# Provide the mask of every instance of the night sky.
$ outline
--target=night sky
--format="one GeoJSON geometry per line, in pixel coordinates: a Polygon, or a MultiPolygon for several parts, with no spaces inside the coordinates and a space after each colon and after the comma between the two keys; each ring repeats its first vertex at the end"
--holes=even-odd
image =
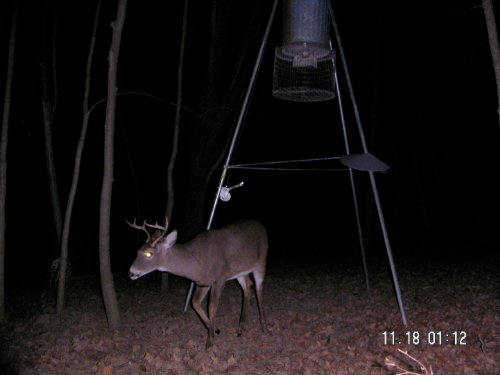
{"type": "MultiPolygon", "coordinates": [[[[479,0],[403,2],[377,0],[366,4],[332,1],[370,151],[392,168],[376,177],[396,258],[409,255],[466,253],[484,256],[498,253],[499,239],[500,185],[498,181],[500,140],[495,83],[484,18],[479,0]]],[[[59,96],[53,131],[56,163],[63,208],[67,199],[76,143],[81,124],[81,106],[86,58],[96,1],[48,2],[20,6],[9,137],[7,211],[7,279],[15,279],[23,262],[32,259],[27,269],[46,278],[50,264],[58,253],[52,221],[44,157],[40,67],[44,16],[50,25],[56,25],[56,66],[59,96]]],[[[119,61],[118,84],[118,97],[111,252],[116,271],[120,272],[133,257],[139,240],[124,222],[138,216],[160,222],[165,207],[166,175],[175,110],[178,51],[182,18],[183,1],[129,0],[119,61]]],[[[233,200],[219,205],[217,225],[242,216],[255,216],[267,225],[275,254],[306,253],[313,257],[328,252],[358,257],[358,247],[349,181],[346,173],[314,172],[233,171],[228,184],[244,181],[246,186],[233,192],[233,200]]],[[[234,160],[240,163],[334,156],[344,154],[337,100],[320,103],[291,103],[271,96],[274,48],[281,44],[281,6],[277,13],[234,160]]],[[[87,139],[70,243],[70,256],[82,274],[96,271],[98,248],[98,208],[102,174],[104,103],[93,111],[87,139]]],[[[185,106],[180,124],[186,128],[197,114],[207,56],[207,38],[210,28],[210,1],[190,0],[184,84],[185,106]]],[[[227,63],[233,61],[254,8],[264,9],[261,31],[247,46],[256,54],[270,10],[270,1],[258,0],[235,5],[229,0],[216,2],[226,13],[235,33],[226,36],[227,63]]],[[[117,2],[103,4],[93,66],[90,106],[106,96],[107,55],[117,2]]],[[[371,228],[372,257],[377,257],[383,245],[371,204],[366,174],[356,172],[364,225],[371,228]]],[[[9,2],[2,2],[0,14],[0,82],[4,88],[11,10],[9,2]]],[[[353,153],[361,153],[345,83],[345,72],[339,68],[340,90],[347,112],[353,153]]],[[[182,149],[176,174],[181,197],[186,165],[182,149]]],[[[215,190],[220,168],[209,189],[215,190]]],[[[246,62],[248,68],[256,62],[254,57],[246,62]]],[[[238,107],[226,109],[237,115],[238,107]]]]}

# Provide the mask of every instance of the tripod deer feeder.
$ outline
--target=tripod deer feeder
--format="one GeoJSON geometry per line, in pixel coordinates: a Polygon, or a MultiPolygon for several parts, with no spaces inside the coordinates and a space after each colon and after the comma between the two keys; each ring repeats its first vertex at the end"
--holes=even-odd
{"type": "MultiPolygon", "coordinates": [[[[233,164],[232,160],[236,145],[248,107],[275,15],[279,0],[275,0],[260,46],[249,83],[239,112],[207,225],[207,229],[211,228],[219,199],[227,202],[230,198],[229,191],[243,185],[242,183],[229,187],[225,186],[229,169],[280,169],[296,162],[304,163],[328,160],[336,160],[349,174],[359,242],[366,284],[369,290],[369,281],[360,216],[353,171],[362,171],[368,174],[389,264],[396,297],[403,324],[407,325],[406,315],[382,207],[374,173],[389,170],[387,165],[368,152],[366,142],[343,48],[333,10],[329,0],[283,0],[283,45],[275,49],[273,86],[272,93],[275,97],[291,102],[317,102],[331,100],[337,98],[345,148],[343,155],[320,158],[245,164],[233,164]],[[354,116],[357,132],[363,153],[351,153],[336,63],[336,54],[332,45],[330,28],[334,34],[335,46],[339,53],[346,89],[350,98],[351,110],[354,116]]],[[[184,308],[187,309],[195,285],[191,283],[184,308]]]]}

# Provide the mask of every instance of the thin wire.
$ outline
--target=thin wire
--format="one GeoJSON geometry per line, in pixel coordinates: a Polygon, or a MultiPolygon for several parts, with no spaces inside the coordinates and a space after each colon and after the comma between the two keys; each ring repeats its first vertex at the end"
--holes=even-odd
{"type": "Polygon", "coordinates": [[[350,169],[348,168],[343,168],[345,169],[337,168],[339,169],[331,168],[290,168],[268,167],[261,167],[243,166],[240,166],[236,167],[228,167],[231,169],[253,170],[263,170],[284,171],[347,171],[350,169]]]}
{"type": "Polygon", "coordinates": [[[250,163],[236,164],[228,166],[228,168],[237,168],[251,166],[261,166],[265,165],[282,164],[292,163],[311,162],[323,161],[334,160],[338,160],[344,157],[345,156],[336,156],[334,157],[313,158],[305,159],[288,160],[274,161],[262,162],[254,163],[250,163]]]}

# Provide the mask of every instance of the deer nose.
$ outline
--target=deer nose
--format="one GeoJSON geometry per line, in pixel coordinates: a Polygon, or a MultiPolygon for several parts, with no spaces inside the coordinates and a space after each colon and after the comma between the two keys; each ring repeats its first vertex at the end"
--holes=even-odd
{"type": "Polygon", "coordinates": [[[128,272],[128,277],[133,280],[137,279],[139,276],[138,274],[134,273],[131,271],[128,272]]]}

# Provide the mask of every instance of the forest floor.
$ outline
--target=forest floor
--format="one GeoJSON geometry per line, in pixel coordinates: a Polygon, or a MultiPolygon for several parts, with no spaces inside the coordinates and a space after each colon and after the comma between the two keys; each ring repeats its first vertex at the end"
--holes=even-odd
{"type": "Polygon", "coordinates": [[[359,262],[317,258],[317,261],[290,259],[285,262],[269,261],[264,290],[264,304],[270,332],[265,335],[260,329],[255,299],[250,306],[248,328],[240,338],[236,332],[242,295],[236,282],[229,282],[224,291],[217,317],[217,325],[221,331],[211,349],[205,350],[206,331],[192,309],[182,312],[188,281],[171,276],[168,296],[162,296],[159,290],[160,274],[155,273],[133,282],[120,275],[116,276],[116,288],[120,307],[121,327],[112,332],[108,329],[102,305],[98,281],[94,278],[72,280],[69,285],[66,308],[61,317],[56,317],[52,304],[40,303],[41,286],[19,287],[8,299],[9,321],[0,329],[0,374],[95,374],[110,375],[151,374],[462,374],[492,375],[500,374],[500,264],[498,259],[471,260],[467,257],[446,262],[399,260],[398,274],[408,319],[407,327],[403,326],[390,275],[384,263],[370,269],[371,289],[367,290],[359,262]]]}

